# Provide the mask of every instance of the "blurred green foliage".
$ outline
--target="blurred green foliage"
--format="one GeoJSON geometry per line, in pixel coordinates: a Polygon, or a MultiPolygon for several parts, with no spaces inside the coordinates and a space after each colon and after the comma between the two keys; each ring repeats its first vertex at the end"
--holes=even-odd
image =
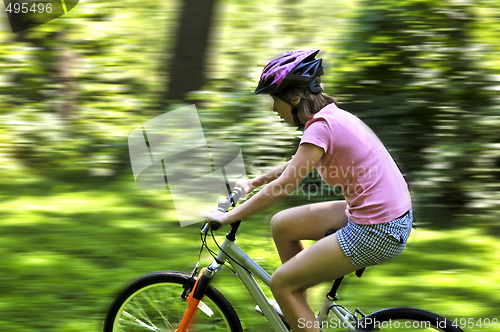
{"type": "MultiPolygon", "coordinates": [[[[29,166],[35,172],[55,179],[72,182],[86,182],[97,176],[100,180],[112,177],[129,164],[126,139],[131,130],[143,120],[159,78],[163,56],[159,51],[163,45],[170,42],[168,27],[175,14],[174,3],[160,3],[144,8],[139,0],[110,3],[106,2],[81,3],[69,14],[47,24],[14,35],[4,30],[0,35],[1,42],[0,61],[4,69],[0,74],[0,101],[2,116],[2,134],[0,139],[8,153],[29,166]],[[148,35],[137,33],[148,28],[148,35]],[[131,11],[123,8],[138,8],[131,11]]],[[[1,22],[7,28],[7,22],[1,22]]]]}
{"type": "MultiPolygon", "coordinates": [[[[125,285],[141,275],[154,271],[167,270],[191,271],[197,261],[200,245],[198,224],[180,228],[170,196],[164,192],[140,189],[127,176],[104,185],[59,183],[29,174],[27,169],[1,167],[1,172],[13,180],[0,188],[0,198],[4,202],[0,207],[0,299],[1,329],[7,331],[44,331],[77,332],[100,331],[105,314],[114,297],[125,285]]],[[[497,237],[486,235],[481,229],[463,228],[447,231],[413,230],[407,249],[391,262],[375,267],[369,267],[362,278],[358,279],[351,275],[346,278],[339,292],[339,303],[353,310],[358,307],[365,313],[392,306],[413,306],[437,312],[453,320],[457,318],[497,318],[500,305],[500,261],[497,254],[500,249],[497,237]]],[[[273,214],[288,205],[284,203],[265,214],[253,217],[242,224],[236,242],[270,273],[280,266],[279,258],[271,237],[268,221],[273,214]]],[[[241,283],[228,269],[224,269],[213,283],[234,305],[246,331],[269,331],[270,327],[264,318],[254,311],[254,302],[241,283]]],[[[330,285],[326,282],[309,291],[310,304],[318,310],[330,285]]],[[[211,258],[205,253],[202,257],[201,265],[207,265],[211,258]]],[[[226,229],[215,235],[220,244],[226,229]]],[[[272,296],[269,289],[262,286],[268,296],[272,296]]],[[[478,327],[465,331],[484,331],[478,327]]],[[[210,247],[215,250],[216,246],[211,242],[210,247]]]]}
{"type": "MultiPolygon", "coordinates": [[[[438,215],[445,220],[463,214],[494,214],[499,208],[498,201],[500,153],[499,122],[500,107],[496,93],[500,87],[497,75],[498,69],[487,68],[483,66],[487,54],[492,52],[493,45],[480,44],[480,40],[474,38],[474,28],[479,18],[475,7],[468,3],[447,1],[437,2],[428,0],[408,1],[386,1],[368,1],[361,3],[359,13],[355,20],[359,23],[344,43],[339,62],[343,65],[333,83],[336,87],[344,107],[361,117],[378,135],[398,160],[410,180],[415,197],[422,208],[424,215],[438,215]]],[[[427,223],[437,218],[423,218],[427,223]]],[[[498,221],[492,221],[498,229],[498,221]]]]}
{"type": "MultiPolygon", "coordinates": [[[[301,133],[284,125],[271,113],[271,99],[252,94],[263,66],[275,55],[294,49],[321,48],[325,67],[324,82],[328,93],[340,99],[341,107],[356,114],[374,129],[409,177],[418,220],[426,228],[415,230],[409,248],[393,262],[371,269],[360,281],[349,278],[340,293],[341,303],[351,308],[359,307],[366,313],[389,306],[414,306],[438,312],[450,318],[494,318],[500,308],[498,245],[499,223],[500,114],[499,101],[500,4],[496,1],[377,0],[373,1],[278,0],[260,1],[227,0],[218,2],[207,62],[206,85],[202,91],[193,92],[188,98],[196,103],[207,139],[236,142],[242,149],[249,177],[260,174],[264,169],[283,162],[292,156],[301,133]]],[[[157,109],[168,75],[169,52],[175,40],[179,3],[172,1],[145,3],[135,0],[79,3],[68,15],[23,33],[11,34],[5,17],[0,20],[0,170],[2,181],[0,188],[0,329],[7,331],[99,331],[108,304],[123,285],[141,274],[161,269],[191,271],[199,249],[197,224],[180,229],[169,193],[144,190],[134,185],[126,139],[134,128],[153,117],[182,105],[171,103],[167,109],[157,109]]],[[[273,213],[288,206],[338,198],[314,193],[311,197],[295,195],[274,209],[243,224],[238,243],[270,272],[280,266],[267,224],[273,213]]],[[[252,299],[240,289],[241,285],[228,271],[216,284],[234,304],[247,331],[269,330],[266,321],[254,312],[252,299]]],[[[311,301],[317,308],[327,284],[311,291],[311,301]]],[[[316,172],[306,181],[320,183],[316,172]]]]}

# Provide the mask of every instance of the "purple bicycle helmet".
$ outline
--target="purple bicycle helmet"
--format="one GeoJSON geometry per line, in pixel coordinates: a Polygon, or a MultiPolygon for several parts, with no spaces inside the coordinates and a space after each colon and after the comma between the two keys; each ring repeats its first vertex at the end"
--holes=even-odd
{"type": "Polygon", "coordinates": [[[254,94],[264,93],[273,94],[278,93],[288,86],[293,85],[303,85],[308,87],[309,92],[316,94],[323,91],[321,87],[314,82],[316,77],[323,75],[322,59],[314,59],[320,50],[302,50],[298,51],[290,52],[273,59],[264,69],[254,94]]]}

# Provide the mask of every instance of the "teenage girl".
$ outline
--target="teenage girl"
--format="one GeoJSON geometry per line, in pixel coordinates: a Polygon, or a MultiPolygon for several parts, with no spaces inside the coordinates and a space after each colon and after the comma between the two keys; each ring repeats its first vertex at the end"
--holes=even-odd
{"type": "Polygon", "coordinates": [[[411,198],[405,180],[389,153],[371,129],[355,116],[339,108],[334,98],[324,95],[319,78],[323,73],[322,59],[314,59],[320,50],[303,50],[285,54],[271,61],[264,69],[255,93],[268,93],[274,100],[273,110],[287,123],[306,126],[298,149],[292,160],[252,180],[240,180],[235,185],[245,187],[247,193],[262,185],[268,184],[250,199],[226,214],[215,210],[211,211],[208,221],[227,225],[263,211],[275,205],[287,197],[315,167],[325,182],[332,186],[341,186],[345,201],[332,201],[301,206],[282,211],[273,216],[271,223],[272,235],[283,264],[271,277],[270,286],[282,312],[293,331],[319,331],[314,314],[306,301],[305,290],[321,282],[330,281],[367,266],[379,264],[398,255],[405,248],[412,226],[411,198]],[[300,240],[317,240],[305,250],[300,240]],[[325,237],[325,233],[332,229],[337,231],[331,236],[325,237]]]}

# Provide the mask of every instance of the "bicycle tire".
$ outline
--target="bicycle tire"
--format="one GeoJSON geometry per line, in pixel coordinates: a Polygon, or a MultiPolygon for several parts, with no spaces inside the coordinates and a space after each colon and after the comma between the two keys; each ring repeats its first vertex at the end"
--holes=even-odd
{"type": "Polygon", "coordinates": [[[431,312],[421,309],[401,307],[395,307],[381,310],[373,313],[367,316],[361,320],[360,325],[367,331],[400,331],[402,327],[407,332],[412,329],[415,330],[435,330],[449,332],[463,332],[461,329],[454,325],[446,318],[431,312]]]}
{"type": "MultiPolygon", "coordinates": [[[[189,279],[189,274],[173,271],[163,271],[146,275],[133,282],[118,295],[107,313],[104,324],[104,332],[131,332],[156,331],[160,332],[173,331],[178,327],[187,308],[187,301],[180,296],[189,279]]],[[[198,311],[189,331],[205,331],[209,330],[213,332],[223,331],[242,332],[241,324],[237,314],[234,309],[225,297],[213,287],[208,287],[202,302],[212,310],[214,315],[210,316],[201,310],[198,311]]],[[[191,288],[196,280],[192,280],[191,288]]]]}

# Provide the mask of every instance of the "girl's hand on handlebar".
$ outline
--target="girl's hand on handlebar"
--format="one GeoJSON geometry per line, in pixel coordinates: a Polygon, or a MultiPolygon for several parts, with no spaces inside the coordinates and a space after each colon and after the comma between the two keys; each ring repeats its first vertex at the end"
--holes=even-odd
{"type": "Polygon", "coordinates": [[[239,179],[241,180],[237,180],[235,184],[235,187],[242,187],[245,191],[245,196],[242,196],[242,198],[244,197],[255,189],[255,188],[253,185],[253,180],[249,179],[239,179]]]}
{"type": "Polygon", "coordinates": [[[207,221],[209,225],[209,227],[212,222],[216,222],[219,223],[221,227],[230,223],[227,222],[226,214],[218,210],[212,210],[209,215],[207,221]]]}

